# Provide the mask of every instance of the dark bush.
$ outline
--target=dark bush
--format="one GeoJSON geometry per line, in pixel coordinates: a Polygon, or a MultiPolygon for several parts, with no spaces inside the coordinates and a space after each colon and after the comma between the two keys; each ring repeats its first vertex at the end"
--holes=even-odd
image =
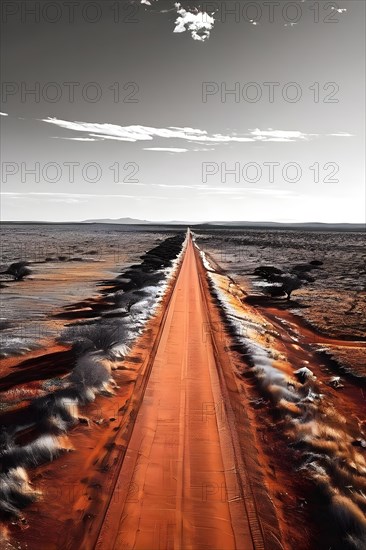
{"type": "Polygon", "coordinates": [[[4,471],[19,467],[32,468],[44,463],[54,460],[63,450],[56,438],[55,438],[50,435],[43,435],[34,441],[24,446],[13,446],[0,453],[0,457],[4,471]]]}
{"type": "Polygon", "coordinates": [[[110,370],[105,361],[100,357],[91,354],[87,354],[79,359],[73,370],[69,376],[69,380],[79,393],[80,399],[83,401],[89,401],[94,399],[93,390],[99,392],[105,391],[109,393],[111,391],[110,384],[112,381],[110,370]]]}
{"type": "Polygon", "coordinates": [[[24,278],[32,273],[31,269],[28,267],[28,262],[22,261],[21,262],[17,262],[13,263],[3,272],[1,273],[5,274],[10,275],[17,281],[25,279],[24,278]]]}
{"type": "Polygon", "coordinates": [[[83,354],[92,351],[102,351],[106,353],[113,347],[118,344],[123,343],[126,339],[126,330],[122,324],[106,324],[96,323],[96,324],[72,326],[67,328],[60,336],[59,341],[63,343],[72,345],[72,346],[76,353],[83,354]]]}
{"type": "Polygon", "coordinates": [[[0,510],[2,513],[19,516],[19,511],[36,500],[37,493],[30,488],[25,471],[18,467],[0,475],[0,510]]]}
{"type": "Polygon", "coordinates": [[[75,416],[78,396],[77,392],[71,389],[63,389],[36,399],[31,403],[30,410],[40,427],[46,430],[57,431],[65,431],[71,427],[76,421],[76,414],[75,416]]]}
{"type": "Polygon", "coordinates": [[[254,270],[254,274],[268,281],[269,282],[276,282],[282,274],[282,272],[280,269],[273,266],[260,266],[254,270]]]}

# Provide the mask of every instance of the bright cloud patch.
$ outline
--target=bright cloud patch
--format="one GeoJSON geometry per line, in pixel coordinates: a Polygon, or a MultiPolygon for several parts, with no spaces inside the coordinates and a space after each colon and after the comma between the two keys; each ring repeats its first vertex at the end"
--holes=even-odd
{"type": "Polygon", "coordinates": [[[0,116],[8,116],[8,114],[6,113],[0,112],[0,116]]]}
{"type": "Polygon", "coordinates": [[[327,135],[334,137],[353,137],[353,134],[348,133],[344,132],[338,132],[340,133],[335,133],[329,134],[327,135]]]}
{"type": "Polygon", "coordinates": [[[208,135],[207,131],[185,127],[157,128],[139,125],[122,126],[106,123],[99,123],[77,122],[67,121],[54,118],[47,118],[42,121],[70,130],[85,133],[92,138],[99,138],[99,140],[111,140],[131,142],[142,141],[150,141],[155,138],[178,139],[194,142],[211,142],[215,143],[230,142],[241,142],[254,141],[253,137],[242,137],[219,134],[208,135]]]}
{"type": "MultiPolygon", "coordinates": [[[[194,143],[217,143],[240,143],[260,141],[263,142],[287,142],[308,140],[310,138],[319,136],[317,134],[306,134],[300,131],[275,130],[271,129],[265,130],[255,129],[246,134],[240,136],[235,133],[231,135],[226,135],[219,133],[209,135],[207,131],[188,127],[177,127],[173,126],[166,128],[157,128],[139,125],[122,126],[106,123],[101,123],[75,122],[62,120],[54,118],[41,119],[47,123],[52,124],[65,129],[83,133],[85,134],[82,138],[66,137],[61,138],[82,141],[96,141],[111,140],[127,142],[152,141],[157,138],[170,139],[179,139],[194,143]]],[[[164,148],[152,147],[151,150],[167,150],[173,152],[186,152],[186,150],[175,148],[164,148]]]]}
{"type": "MultiPolygon", "coordinates": [[[[72,141],[90,142],[99,141],[99,139],[98,138],[78,137],[74,137],[70,138],[62,138],[60,139],[64,139],[72,141]]],[[[56,139],[58,139],[57,137],[56,139]]]]}
{"type": "Polygon", "coordinates": [[[162,152],[179,153],[183,153],[188,152],[188,149],[182,148],[170,148],[156,147],[154,148],[144,148],[145,151],[153,151],[162,152]]]}
{"type": "Polygon", "coordinates": [[[331,9],[336,11],[341,14],[344,13],[348,12],[347,11],[347,9],[345,8],[340,8],[332,6],[331,9]]]}
{"type": "Polygon", "coordinates": [[[299,131],[289,131],[277,130],[269,129],[264,131],[257,128],[251,131],[251,135],[255,136],[257,140],[262,141],[283,141],[306,140],[310,136],[315,136],[318,134],[305,134],[299,131]]]}
{"type": "MultiPolygon", "coordinates": [[[[168,13],[175,10],[178,15],[175,24],[174,33],[182,33],[188,31],[194,40],[203,42],[209,38],[215,22],[213,14],[210,15],[196,7],[190,7],[184,8],[180,2],[174,2],[172,9],[161,9],[159,13],[168,13]]],[[[140,0],[140,4],[150,7],[154,5],[157,0],[140,0]]]]}
{"type": "Polygon", "coordinates": [[[213,17],[205,12],[199,11],[196,7],[194,10],[188,11],[182,7],[180,3],[176,3],[177,13],[180,16],[176,19],[174,33],[181,33],[188,30],[190,32],[193,39],[199,41],[204,41],[209,38],[215,22],[213,17]]]}

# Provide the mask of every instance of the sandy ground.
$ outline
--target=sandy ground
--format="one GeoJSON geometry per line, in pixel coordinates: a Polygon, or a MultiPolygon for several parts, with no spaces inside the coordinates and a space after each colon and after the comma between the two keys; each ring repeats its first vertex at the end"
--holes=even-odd
{"type": "Polygon", "coordinates": [[[356,376],[366,378],[366,277],[363,233],[341,232],[261,231],[214,230],[206,233],[198,233],[198,242],[240,286],[265,315],[265,308],[271,317],[275,314],[279,318],[298,326],[301,334],[309,330],[313,336],[313,342],[318,345],[346,371],[356,376]],[[313,270],[311,274],[314,280],[293,293],[291,302],[281,299],[268,300],[265,296],[265,287],[261,286],[262,280],[254,275],[254,270],[262,265],[272,265],[287,271],[297,264],[310,262],[315,259],[321,260],[323,264],[320,269],[313,270]]]}
{"type": "MultiPolygon", "coordinates": [[[[365,436],[365,380],[346,370],[318,349],[340,345],[353,359],[355,350],[365,351],[365,342],[342,340],[322,335],[290,311],[274,307],[261,307],[256,299],[254,308],[248,297],[248,287],[243,288],[227,275],[207,251],[205,256],[209,261],[210,276],[230,307],[245,322],[238,333],[239,340],[246,335],[250,336],[249,348],[243,350],[245,355],[235,364],[241,375],[247,397],[251,403],[248,412],[256,431],[262,471],[280,522],[283,541],[286,548],[310,549],[317,548],[324,550],[331,548],[342,550],[346,547],[343,538],[345,529],[341,521],[330,514],[329,501],[319,492],[316,483],[309,483],[309,476],[299,474],[302,462],[302,452],[293,448],[285,427],[289,411],[278,412],[275,399],[267,400],[268,396],[261,388],[251,369],[246,367],[246,357],[252,343],[256,342],[274,351],[276,369],[290,377],[297,368],[308,366],[316,375],[318,390],[323,393],[317,422],[332,430],[333,426],[340,430],[338,438],[348,442],[345,455],[336,447],[331,460],[343,465],[350,461],[356,447],[349,443],[365,436]],[[340,389],[333,388],[330,382],[333,376],[340,376],[341,384],[340,389]],[[245,323],[254,323],[260,330],[247,330],[245,323]]],[[[341,477],[332,479],[333,490],[353,499],[354,486],[341,477]]],[[[358,456],[360,463],[364,464],[363,450],[358,456]]],[[[228,338],[223,330],[221,337],[228,338]]],[[[222,325],[217,328],[222,331],[222,325]]]]}
{"type": "Polygon", "coordinates": [[[1,360],[0,373],[3,377],[7,372],[7,368],[19,362],[19,355],[29,356],[30,351],[48,347],[51,340],[57,338],[64,328],[65,322],[86,318],[96,318],[101,312],[93,307],[100,298],[101,285],[105,288],[118,275],[132,264],[139,263],[142,254],[164,239],[169,234],[158,232],[124,231],[117,228],[109,228],[89,226],[18,226],[14,232],[14,227],[5,225],[2,229],[4,243],[0,253],[0,272],[15,261],[28,261],[32,274],[21,281],[14,281],[7,275],[0,276],[1,295],[0,306],[0,356],[1,360]],[[77,302],[81,303],[77,311],[74,306],[77,302]]]}
{"type": "Polygon", "coordinates": [[[115,376],[121,388],[113,398],[101,398],[85,412],[92,421],[87,425],[80,425],[69,434],[70,444],[76,450],[36,470],[31,480],[44,493],[39,502],[31,506],[26,513],[26,523],[16,522],[11,526],[10,539],[28,550],[38,549],[40,539],[43,549],[110,549],[183,550],[281,549],[278,519],[268,495],[262,475],[262,458],[258,457],[254,432],[246,412],[247,406],[240,381],[235,375],[227,343],[216,330],[221,315],[210,295],[205,271],[197,251],[189,239],[177,277],[167,294],[165,302],[115,376]]]}
{"type": "MultiPolygon", "coordinates": [[[[313,549],[316,540],[319,550],[336,543],[337,533],[330,524],[318,525],[314,518],[324,514],[325,506],[304,476],[298,476],[288,439],[281,434],[282,417],[274,415],[270,403],[261,397],[245,357],[238,349],[224,322],[221,308],[210,291],[207,273],[197,249],[189,238],[182,262],[171,281],[164,300],[125,360],[121,361],[114,376],[120,388],[112,398],[101,397],[82,411],[90,421],[76,426],[69,434],[69,444],[75,451],[62,456],[54,462],[35,469],[31,475],[32,484],[42,493],[40,500],[25,510],[24,519],[8,524],[10,541],[23,550],[95,549],[106,550],[188,550],[313,549]]],[[[290,375],[297,366],[307,363],[316,374],[326,396],[326,407],[346,415],[349,434],[357,436],[365,398],[363,384],[351,377],[342,380],[344,386],[340,392],[327,384],[334,367],[313,351],[313,344],[340,343],[328,337],[321,337],[310,328],[299,324],[293,313],[252,306],[244,301],[245,293],[225,276],[217,274],[218,281],[236,308],[246,316],[276,330],[278,338],[272,343],[289,361],[277,362],[279,368],[290,375]]],[[[51,367],[63,371],[69,352],[60,348],[49,350],[42,363],[46,372],[51,367]]],[[[38,359],[38,353],[27,358],[30,373],[38,359]]],[[[355,342],[345,342],[352,353],[355,342]]]]}

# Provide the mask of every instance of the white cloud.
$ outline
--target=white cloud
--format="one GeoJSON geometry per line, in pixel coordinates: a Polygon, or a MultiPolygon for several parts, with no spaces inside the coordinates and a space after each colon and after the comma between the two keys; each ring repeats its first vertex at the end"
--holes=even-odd
{"type": "Polygon", "coordinates": [[[4,117],[8,116],[10,116],[6,113],[0,112],[0,116],[6,116],[4,117]]]}
{"type": "Polygon", "coordinates": [[[145,151],[153,151],[164,152],[179,153],[183,153],[188,152],[188,149],[180,148],[170,148],[156,147],[154,148],[144,148],[145,151]]]}
{"type": "Polygon", "coordinates": [[[269,141],[274,139],[281,140],[291,141],[296,140],[304,140],[309,139],[307,138],[311,136],[315,136],[318,134],[306,134],[299,131],[289,131],[268,129],[263,131],[257,128],[251,131],[251,135],[255,136],[259,140],[269,141]]]}
{"type": "Polygon", "coordinates": [[[96,134],[92,133],[88,135],[98,139],[94,139],[94,141],[112,140],[119,141],[130,142],[134,142],[142,140],[149,140],[154,139],[148,136],[139,138],[123,136],[119,136],[104,134],[96,134]]]}
{"type": "Polygon", "coordinates": [[[56,139],[61,139],[73,141],[77,141],[90,142],[99,141],[99,139],[90,137],[91,138],[83,137],[76,137],[78,138],[70,137],[62,137],[64,138],[53,137],[56,139]]]}
{"type": "MultiPolygon", "coordinates": [[[[54,118],[48,118],[41,121],[69,130],[79,132],[83,132],[87,135],[80,138],[62,138],[65,139],[72,139],[94,141],[113,140],[127,142],[152,141],[157,138],[168,139],[178,139],[193,143],[199,143],[203,144],[208,143],[214,144],[227,143],[242,143],[259,141],[262,142],[276,142],[305,141],[319,134],[306,134],[300,131],[286,130],[275,130],[271,129],[263,130],[258,129],[250,130],[248,134],[244,134],[240,136],[235,132],[230,135],[218,133],[211,134],[210,136],[206,130],[196,129],[188,127],[179,127],[173,126],[166,128],[157,128],[140,125],[122,126],[106,123],[101,123],[75,122],[62,120],[54,118]]],[[[154,148],[154,150],[171,148],[154,148]]]]}
{"type": "MultiPolygon", "coordinates": [[[[209,38],[215,22],[213,15],[213,13],[210,15],[196,7],[183,8],[180,2],[175,2],[172,8],[159,10],[159,12],[163,14],[175,11],[178,16],[175,23],[174,33],[182,33],[188,31],[194,40],[203,42],[209,38]]],[[[140,4],[150,7],[158,0],[140,0],[140,4]]]]}
{"type": "Polygon", "coordinates": [[[332,5],[331,9],[336,11],[341,14],[344,13],[348,12],[347,11],[347,9],[345,8],[337,8],[333,6],[332,5]]]}
{"type": "Polygon", "coordinates": [[[337,137],[353,137],[353,134],[348,133],[344,132],[338,132],[340,133],[335,133],[327,134],[328,136],[337,137]]]}
{"type": "MultiPolygon", "coordinates": [[[[297,140],[287,138],[285,137],[267,137],[269,138],[265,138],[264,141],[273,142],[293,142],[297,140]]],[[[262,139],[261,139],[262,141],[264,140],[262,139]]]]}
{"type": "Polygon", "coordinates": [[[180,3],[175,4],[179,17],[176,19],[174,33],[181,33],[187,30],[191,33],[192,38],[197,41],[204,41],[208,39],[213,28],[215,21],[212,15],[210,15],[205,12],[200,11],[196,8],[190,11],[188,11],[182,7],[180,3]]]}

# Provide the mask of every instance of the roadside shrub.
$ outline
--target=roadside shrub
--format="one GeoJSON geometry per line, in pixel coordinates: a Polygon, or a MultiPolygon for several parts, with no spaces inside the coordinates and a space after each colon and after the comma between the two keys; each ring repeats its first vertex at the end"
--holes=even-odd
{"type": "Polygon", "coordinates": [[[3,272],[1,273],[5,274],[10,275],[17,281],[25,279],[24,278],[32,273],[31,269],[28,266],[28,262],[24,261],[20,261],[22,262],[17,262],[13,263],[3,272]]]}
{"type": "Polygon", "coordinates": [[[11,469],[7,472],[0,475],[0,512],[13,515],[18,516],[21,509],[22,509],[36,500],[38,493],[30,487],[26,471],[22,468],[18,467],[18,468],[11,469]]]}
{"type": "Polygon", "coordinates": [[[105,324],[97,323],[95,324],[68,327],[61,335],[59,339],[60,342],[71,345],[76,353],[80,355],[93,351],[101,351],[108,353],[110,349],[124,341],[127,335],[126,330],[122,324],[105,324]]]}
{"type": "Polygon", "coordinates": [[[52,461],[61,454],[61,452],[69,449],[63,446],[57,438],[50,435],[43,435],[34,441],[24,446],[12,446],[0,453],[0,457],[4,470],[8,470],[20,467],[25,468],[33,468],[43,463],[52,461]]]}
{"type": "Polygon", "coordinates": [[[48,430],[65,431],[75,424],[78,416],[77,404],[78,405],[77,391],[68,389],[66,390],[61,390],[33,400],[31,407],[31,412],[33,412],[35,417],[41,428],[48,430]]]}
{"type": "Polygon", "coordinates": [[[78,360],[75,367],[69,376],[70,383],[75,387],[79,394],[82,401],[86,401],[93,400],[96,392],[105,392],[109,394],[113,393],[112,388],[114,382],[111,376],[111,366],[110,362],[102,357],[95,355],[89,353],[78,360]]]}

